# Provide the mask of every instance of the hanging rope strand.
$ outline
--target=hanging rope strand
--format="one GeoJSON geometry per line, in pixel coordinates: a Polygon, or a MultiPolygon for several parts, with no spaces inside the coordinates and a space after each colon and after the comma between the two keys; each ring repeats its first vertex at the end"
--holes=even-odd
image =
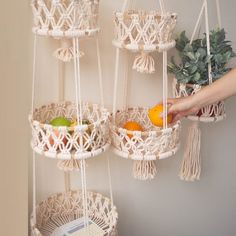
{"type": "Polygon", "coordinates": [[[203,13],[205,9],[205,3],[204,1],[199,15],[197,21],[193,32],[191,38],[190,43],[191,45],[197,32],[197,30],[200,25],[201,20],[203,15],[203,13]]]}
{"type": "Polygon", "coordinates": [[[120,51],[118,47],[116,50],[116,55],[115,70],[115,75],[114,88],[113,95],[114,93],[113,97],[114,95],[113,100],[113,123],[115,124],[116,107],[117,105],[117,94],[118,84],[119,68],[119,63],[120,51]]]}
{"type": "Polygon", "coordinates": [[[167,99],[168,93],[167,88],[168,90],[167,85],[167,53],[165,50],[163,53],[163,108],[164,106],[163,113],[163,129],[166,129],[168,125],[167,114],[167,99]]]}
{"type": "Polygon", "coordinates": [[[33,152],[33,220],[35,225],[36,223],[36,158],[35,158],[36,156],[34,150],[33,152]]]}
{"type": "Polygon", "coordinates": [[[125,65],[124,74],[124,98],[123,107],[125,111],[128,107],[127,108],[128,103],[129,91],[129,67],[128,69],[129,63],[129,55],[127,51],[123,52],[125,53],[125,63],[124,67],[125,65]]]}
{"type": "Polygon", "coordinates": [[[37,45],[37,36],[35,33],[34,37],[34,41],[33,56],[33,65],[32,80],[32,94],[31,109],[32,114],[33,114],[35,101],[35,90],[36,74],[36,61],[37,45]]]}
{"type": "Polygon", "coordinates": [[[161,9],[161,13],[164,14],[166,13],[164,2],[163,0],[159,0],[160,7],[161,9]]]}
{"type": "MultiPolygon", "coordinates": [[[[74,73],[75,83],[75,87],[76,103],[75,101],[76,105],[77,119],[78,122],[79,120],[79,102],[78,104],[79,99],[78,94],[78,80],[77,75],[78,77],[77,70],[77,59],[78,58],[74,57],[74,73]]],[[[76,41],[74,37],[73,39],[73,50],[75,54],[76,51],[76,41]]]]}
{"type": "MultiPolygon", "coordinates": [[[[206,35],[207,49],[207,53],[209,57],[211,55],[210,48],[210,36],[209,23],[208,8],[207,0],[205,0],[205,19],[206,35]]],[[[208,71],[209,83],[210,85],[213,81],[212,80],[212,71],[211,60],[209,60],[208,65],[208,71]]]]}
{"type": "Polygon", "coordinates": [[[109,155],[106,155],[107,161],[108,174],[109,186],[109,190],[111,202],[112,209],[114,204],[113,199],[113,193],[112,186],[111,171],[110,164],[110,160],[108,156],[109,155]]]}
{"type": "Polygon", "coordinates": [[[221,30],[222,26],[222,21],[221,14],[220,1],[218,0],[216,0],[217,15],[218,22],[218,26],[221,30]]]}
{"type": "MultiPolygon", "coordinates": [[[[81,87],[81,83],[80,68],[80,59],[79,57],[75,57],[77,58],[77,71],[78,87],[78,93],[80,113],[79,112],[80,118],[80,120],[79,121],[81,126],[82,124],[83,117],[82,112],[82,102],[81,87]]],[[[80,39],[76,38],[76,50],[79,51],[79,40],[80,39]]]]}
{"type": "Polygon", "coordinates": [[[100,50],[98,36],[96,39],[97,58],[98,62],[98,66],[99,80],[100,95],[101,103],[102,108],[104,108],[104,98],[103,85],[102,72],[101,61],[100,50]]]}

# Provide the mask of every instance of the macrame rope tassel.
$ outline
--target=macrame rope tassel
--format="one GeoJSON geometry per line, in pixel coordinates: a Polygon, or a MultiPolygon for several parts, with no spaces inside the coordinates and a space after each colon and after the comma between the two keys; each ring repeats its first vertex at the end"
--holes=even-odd
{"type": "MultiPolygon", "coordinates": [[[[61,47],[56,50],[53,54],[56,58],[64,62],[69,62],[73,59],[75,54],[73,48],[72,42],[69,40],[62,40],[61,43],[61,47]]],[[[75,56],[80,58],[84,56],[84,53],[81,51],[77,51],[75,56]]]]}
{"type": "Polygon", "coordinates": [[[184,157],[179,175],[182,180],[189,181],[193,181],[198,180],[200,179],[201,169],[200,149],[201,141],[201,132],[198,121],[194,121],[189,128],[189,136],[188,136],[186,149],[184,155],[184,157]]]}
{"type": "Polygon", "coordinates": [[[155,72],[155,63],[153,57],[148,53],[142,52],[142,53],[136,56],[133,65],[133,69],[137,71],[138,72],[143,73],[150,74],[155,72]]]}
{"type": "Polygon", "coordinates": [[[135,179],[142,180],[153,180],[157,173],[157,167],[155,161],[134,161],[133,166],[133,175],[135,179]]]}
{"type": "Polygon", "coordinates": [[[66,171],[80,171],[81,165],[81,164],[79,160],[71,159],[69,160],[61,160],[57,163],[57,167],[61,170],[66,171]]]}

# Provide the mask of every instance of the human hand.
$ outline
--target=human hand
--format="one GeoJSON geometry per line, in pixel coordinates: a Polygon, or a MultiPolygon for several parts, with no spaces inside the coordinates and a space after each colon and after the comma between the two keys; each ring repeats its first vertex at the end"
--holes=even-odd
{"type": "Polygon", "coordinates": [[[181,119],[182,118],[189,115],[195,114],[199,111],[200,107],[199,108],[197,104],[194,104],[193,97],[191,96],[187,97],[176,98],[172,99],[168,99],[167,104],[168,102],[168,114],[172,114],[173,116],[173,121],[171,122],[174,122],[181,119]]]}

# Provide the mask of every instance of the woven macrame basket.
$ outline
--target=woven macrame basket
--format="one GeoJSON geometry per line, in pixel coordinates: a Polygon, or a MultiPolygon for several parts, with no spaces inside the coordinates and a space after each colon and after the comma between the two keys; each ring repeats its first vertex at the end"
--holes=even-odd
{"type": "Polygon", "coordinates": [[[148,108],[130,108],[126,111],[117,111],[116,116],[116,124],[111,126],[112,136],[112,143],[114,148],[114,152],[120,156],[125,158],[129,158],[133,160],[140,161],[151,161],[159,159],[164,159],[169,157],[176,153],[179,147],[180,123],[178,122],[170,126],[166,129],[159,128],[152,125],[148,117],[148,108]],[[138,122],[146,131],[145,132],[137,131],[129,131],[123,128],[124,124],[129,120],[138,122]]]}
{"type": "MultiPolygon", "coordinates": [[[[189,117],[187,118],[193,121],[210,122],[215,122],[223,120],[226,116],[225,109],[225,103],[222,101],[206,106],[200,109],[196,115],[187,116],[189,117]]],[[[175,97],[185,97],[190,96],[196,93],[202,89],[202,86],[195,84],[182,84],[177,83],[177,81],[175,78],[173,85],[173,90],[175,97]]]]}
{"type": "Polygon", "coordinates": [[[83,119],[86,119],[91,123],[87,125],[77,125],[73,127],[54,127],[48,123],[55,117],[65,117],[70,120],[74,120],[77,116],[77,111],[75,103],[67,102],[63,102],[61,103],[54,103],[46,105],[34,110],[34,113],[29,115],[29,119],[32,129],[32,140],[31,145],[35,152],[42,154],[48,157],[61,159],[62,160],[88,158],[99,154],[107,150],[110,144],[109,129],[109,114],[107,110],[96,104],[89,105],[88,103],[82,103],[82,111],[83,119]]]}
{"type": "Polygon", "coordinates": [[[141,50],[146,52],[159,51],[167,50],[175,46],[175,40],[172,39],[172,34],[176,24],[177,19],[177,15],[169,13],[162,14],[156,11],[150,11],[148,12],[144,11],[140,11],[131,10],[123,12],[115,12],[115,38],[113,42],[114,45],[119,48],[124,48],[133,51],[139,51],[141,50]]]}
{"type": "Polygon", "coordinates": [[[99,0],[32,0],[32,3],[31,3],[33,11],[34,23],[33,32],[39,35],[48,36],[52,36],[57,38],[64,37],[78,37],[91,36],[95,34],[99,31],[98,20],[99,0]]]}
{"type": "MultiPolygon", "coordinates": [[[[57,228],[72,221],[83,217],[83,208],[82,191],[68,191],[70,192],[60,193],[51,196],[39,204],[36,209],[36,225],[34,222],[33,217],[31,217],[31,224],[32,236],[50,236],[53,232],[57,228]]],[[[117,209],[114,205],[112,206],[110,199],[105,197],[98,193],[88,192],[88,197],[87,201],[88,205],[88,218],[98,225],[104,232],[104,236],[115,236],[118,217],[117,209]]]]}

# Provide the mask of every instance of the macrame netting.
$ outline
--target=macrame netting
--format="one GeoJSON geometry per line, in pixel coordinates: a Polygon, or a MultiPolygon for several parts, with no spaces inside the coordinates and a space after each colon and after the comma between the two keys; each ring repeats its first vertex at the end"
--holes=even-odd
{"type": "MultiPolygon", "coordinates": [[[[36,225],[31,217],[31,224],[32,232],[33,236],[50,236],[55,229],[63,225],[72,221],[83,217],[83,206],[82,191],[68,191],[70,192],[60,193],[51,196],[37,205],[36,211],[37,219],[36,225]]],[[[113,204],[112,206],[110,199],[107,198],[98,193],[92,192],[87,192],[88,218],[100,227],[103,231],[105,236],[116,236],[116,228],[118,216],[116,208],[113,204]]]]}
{"type": "Polygon", "coordinates": [[[89,121],[90,125],[77,125],[73,127],[62,127],[56,128],[49,124],[52,119],[56,117],[65,117],[72,121],[76,119],[76,104],[69,102],[63,102],[61,103],[54,103],[35,109],[34,114],[29,116],[32,129],[32,146],[35,151],[48,157],[62,159],[66,160],[71,159],[80,159],[95,156],[103,152],[108,148],[110,143],[109,132],[109,114],[106,109],[100,107],[96,104],[90,105],[87,103],[83,103],[82,108],[83,118],[89,121]]]}
{"type": "Polygon", "coordinates": [[[175,40],[172,39],[172,35],[176,24],[177,16],[175,13],[171,13],[163,11],[153,11],[131,10],[126,11],[121,11],[115,13],[115,38],[113,41],[114,46],[136,52],[141,53],[137,55],[133,64],[133,69],[134,69],[141,73],[153,73],[155,70],[154,60],[150,54],[152,52],[157,51],[162,52],[174,47],[175,45],[175,40]]]}
{"type": "Polygon", "coordinates": [[[78,37],[91,36],[95,34],[99,31],[98,18],[99,0],[32,0],[31,4],[33,11],[34,19],[34,23],[33,32],[39,35],[52,36],[57,38],[62,37],[78,37]]]}

